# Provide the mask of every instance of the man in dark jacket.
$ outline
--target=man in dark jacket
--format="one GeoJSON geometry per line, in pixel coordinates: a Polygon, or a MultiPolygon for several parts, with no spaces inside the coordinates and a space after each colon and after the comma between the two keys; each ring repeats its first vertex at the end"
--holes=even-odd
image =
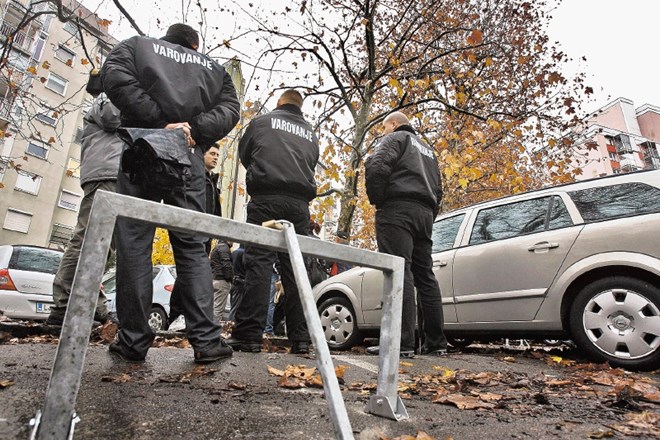
{"type": "MultiPolygon", "coordinates": [[[[54,305],[45,324],[61,326],[65,315],[88,221],[96,190],[115,191],[119,162],[123,144],[116,132],[120,125],[119,111],[110,101],[105,94],[101,93],[94,100],[90,109],[85,115],[81,143],[80,183],[85,194],[81,202],[74,234],[66,248],[53,282],[53,297],[54,305]]],[[[105,323],[110,317],[105,296],[100,289],[94,320],[105,323]]]]}
{"type": "Polygon", "coordinates": [[[218,323],[222,320],[222,316],[226,307],[233,277],[234,276],[231,258],[230,243],[223,240],[219,240],[211,252],[210,259],[213,276],[214,300],[214,320],[218,323]]]}
{"type": "MultiPolygon", "coordinates": [[[[319,155],[318,139],[302,115],[303,98],[296,90],[287,90],[279,98],[276,109],[267,114],[256,117],[249,125],[239,144],[239,157],[247,172],[247,190],[251,198],[247,208],[247,222],[260,225],[265,221],[276,219],[287,220],[293,224],[297,234],[306,235],[309,222],[309,203],[316,195],[315,169],[319,155]]],[[[266,249],[248,245],[245,251],[244,262],[246,270],[245,295],[236,312],[236,321],[232,336],[227,342],[238,350],[252,352],[260,351],[267,314],[272,268],[277,254],[266,249]]],[[[310,339],[290,261],[289,255],[280,253],[281,275],[286,295],[285,307],[287,335],[292,344],[292,353],[308,353],[310,339]]]]}
{"type": "MultiPolygon", "coordinates": [[[[117,187],[119,193],[203,212],[205,211],[206,193],[203,151],[230,132],[239,119],[239,104],[231,78],[221,65],[196,51],[199,43],[197,32],[185,24],[171,25],[164,38],[133,37],[118,44],[109,55],[102,69],[102,79],[105,91],[121,112],[122,124],[127,127],[181,129],[188,138],[191,179],[186,185],[169,191],[154,186],[148,180],[132,183],[124,172],[119,173],[117,187]]],[[[120,218],[116,226],[117,252],[117,306],[121,329],[117,340],[109,347],[112,353],[128,361],[143,362],[155,336],[147,321],[152,299],[152,276],[151,253],[155,226],[120,218]]],[[[181,288],[181,304],[186,323],[186,334],[194,349],[195,363],[212,362],[232,355],[232,350],[220,337],[220,327],[212,319],[213,308],[212,279],[208,257],[204,247],[205,237],[169,231],[177,267],[177,277],[181,288]]]]}
{"type": "MultiPolygon", "coordinates": [[[[371,204],[376,207],[376,234],[379,251],[405,258],[405,266],[400,353],[402,357],[413,357],[415,348],[414,332],[416,312],[414,287],[416,287],[424,324],[425,345],[420,349],[423,354],[441,355],[446,354],[447,342],[443,332],[443,315],[441,294],[433,270],[431,233],[434,219],[438,212],[442,194],[438,164],[434,150],[424,143],[415,133],[404,114],[396,112],[387,116],[383,122],[384,137],[376,147],[374,154],[368,158],[365,164],[367,194],[371,204]]],[[[366,349],[369,354],[378,354],[378,346],[366,349]]]]}

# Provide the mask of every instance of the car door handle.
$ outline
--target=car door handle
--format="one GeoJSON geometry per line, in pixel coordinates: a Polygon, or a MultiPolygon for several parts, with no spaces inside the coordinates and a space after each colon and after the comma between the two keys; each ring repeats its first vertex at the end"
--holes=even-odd
{"type": "Polygon", "coordinates": [[[541,243],[537,243],[528,249],[531,253],[532,252],[540,250],[544,250],[553,249],[559,247],[559,243],[553,242],[539,242],[541,243]]]}
{"type": "Polygon", "coordinates": [[[448,265],[449,264],[445,261],[440,261],[438,262],[434,262],[433,267],[444,267],[448,265]]]}

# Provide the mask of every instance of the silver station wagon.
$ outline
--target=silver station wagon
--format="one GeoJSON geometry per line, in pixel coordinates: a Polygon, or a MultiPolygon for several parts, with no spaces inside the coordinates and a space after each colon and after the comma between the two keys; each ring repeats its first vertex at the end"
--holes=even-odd
{"type": "MultiPolygon", "coordinates": [[[[613,176],[547,188],[485,202],[438,216],[433,229],[433,252],[434,270],[442,292],[446,334],[455,341],[488,340],[499,338],[570,338],[593,360],[630,369],[649,370],[660,368],[660,169],[613,176]]],[[[361,341],[363,335],[380,327],[383,287],[382,272],[358,267],[333,277],[316,286],[314,291],[327,341],[332,349],[346,349],[361,341]]]]}

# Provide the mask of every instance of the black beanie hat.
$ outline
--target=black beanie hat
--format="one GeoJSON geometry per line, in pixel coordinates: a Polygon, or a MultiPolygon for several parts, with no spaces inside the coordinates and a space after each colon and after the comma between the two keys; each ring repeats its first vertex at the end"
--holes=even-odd
{"type": "Polygon", "coordinates": [[[195,50],[199,45],[199,40],[198,33],[191,26],[181,23],[177,23],[170,26],[167,31],[165,36],[160,39],[195,50]]]}

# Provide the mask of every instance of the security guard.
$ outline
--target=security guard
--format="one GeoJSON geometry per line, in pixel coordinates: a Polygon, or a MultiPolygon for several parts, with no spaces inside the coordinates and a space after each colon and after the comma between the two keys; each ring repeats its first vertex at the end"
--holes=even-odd
{"type": "MultiPolygon", "coordinates": [[[[238,146],[240,160],[247,170],[247,191],[251,198],[247,208],[247,222],[259,225],[268,220],[283,219],[292,223],[297,234],[306,235],[309,223],[309,203],[316,195],[315,169],[319,156],[318,139],[302,114],[303,99],[299,92],[287,89],[279,98],[276,109],[269,113],[257,117],[250,123],[238,146]]],[[[248,244],[244,254],[245,278],[245,295],[236,312],[234,329],[227,343],[237,350],[251,352],[260,352],[266,322],[272,269],[277,253],[248,244]]],[[[289,255],[280,253],[281,274],[286,300],[285,307],[287,335],[292,344],[291,353],[308,353],[310,339],[290,261],[289,255]]]]}
{"type": "MultiPolygon", "coordinates": [[[[423,318],[425,341],[421,354],[444,355],[447,351],[447,342],[443,332],[443,310],[440,290],[432,269],[432,228],[434,219],[438,212],[442,194],[438,164],[434,151],[416,135],[406,116],[400,112],[394,112],[386,117],[382,123],[385,136],[377,146],[374,153],[365,163],[367,194],[371,204],[376,207],[376,234],[379,251],[405,258],[405,264],[400,357],[413,357],[415,346],[414,334],[416,313],[414,287],[416,287],[423,318]]],[[[378,346],[367,348],[367,353],[378,354],[378,346]]]]}

